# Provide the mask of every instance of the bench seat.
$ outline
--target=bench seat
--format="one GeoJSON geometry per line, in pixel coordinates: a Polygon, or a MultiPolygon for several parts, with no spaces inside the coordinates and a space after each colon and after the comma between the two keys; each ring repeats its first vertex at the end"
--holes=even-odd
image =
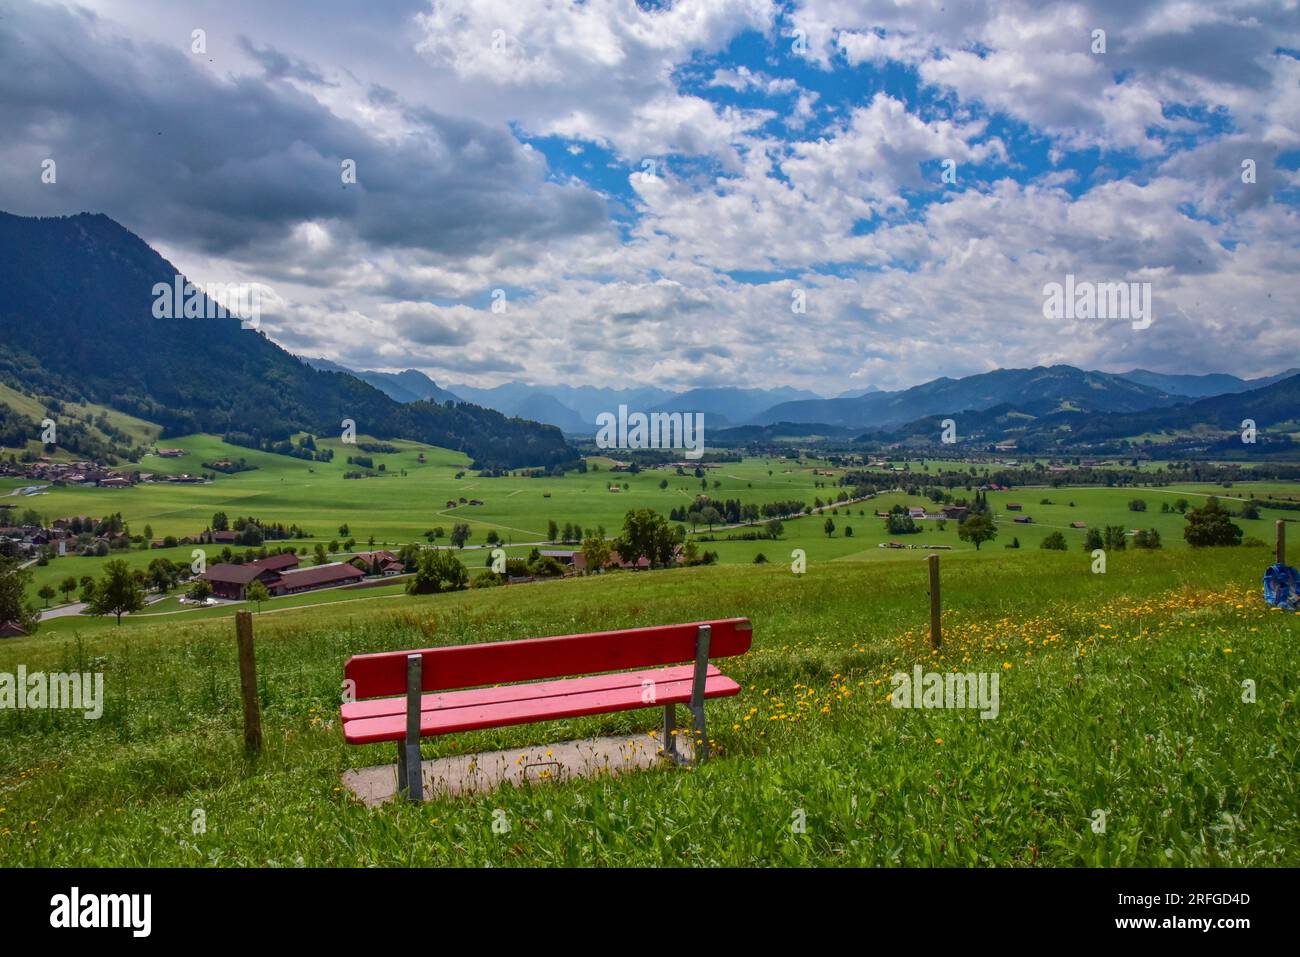
{"type": "Polygon", "coordinates": [[[421,801],[424,790],[420,741],[429,736],[657,707],[663,710],[662,752],[665,758],[683,765],[689,760],[678,746],[676,708],[684,704],[690,713],[691,762],[698,763],[709,755],[705,700],[737,695],[741,687],[711,664],[709,660],[745,654],[752,645],[751,621],[739,617],[600,632],[354,655],[345,664],[340,718],[345,741],[355,745],[397,742],[397,786],[411,801],[421,801]]]}
{"type": "MultiPolygon", "coordinates": [[[[637,709],[653,705],[687,704],[691,699],[694,666],[689,665],[523,684],[421,695],[420,737],[637,709]],[[653,682],[653,701],[647,701],[644,695],[645,681],[653,682]]],[[[404,740],[407,732],[406,697],[394,697],[345,703],[341,713],[346,741],[351,745],[404,740]]],[[[739,685],[710,664],[706,676],[704,698],[730,697],[740,691],[739,685]]]]}

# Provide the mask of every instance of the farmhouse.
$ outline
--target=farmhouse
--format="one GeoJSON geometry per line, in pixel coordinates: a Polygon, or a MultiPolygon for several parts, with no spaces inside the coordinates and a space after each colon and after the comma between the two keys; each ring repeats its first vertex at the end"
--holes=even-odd
{"type": "Polygon", "coordinates": [[[282,572],[298,565],[298,559],[295,554],[287,552],[240,565],[223,563],[211,566],[199,577],[209,582],[215,595],[232,600],[239,600],[246,597],[246,589],[254,581],[261,581],[272,594],[277,594],[282,582],[282,572]]]}
{"type": "Polygon", "coordinates": [[[538,553],[544,558],[548,557],[554,559],[562,565],[566,566],[566,574],[577,574],[586,570],[586,558],[583,552],[579,550],[542,550],[538,553]]]}
{"type": "Polygon", "coordinates": [[[1019,516],[1014,518],[1015,523],[1025,524],[1029,524],[1033,522],[1032,517],[1028,516],[1019,516]]]}
{"type": "Polygon", "coordinates": [[[158,456],[166,458],[177,458],[186,455],[186,450],[177,448],[160,448],[155,451],[158,456]]]}
{"type": "Polygon", "coordinates": [[[400,574],[404,572],[405,568],[398,556],[387,550],[378,550],[367,552],[361,552],[354,555],[350,561],[353,565],[359,566],[365,574],[378,574],[386,577],[400,574]]]}
{"type": "Polygon", "coordinates": [[[9,621],[5,622],[0,622],[0,638],[15,637],[23,637],[28,633],[15,622],[9,621]]]}
{"type": "Polygon", "coordinates": [[[1010,511],[1018,511],[1022,510],[1022,504],[1020,503],[1010,502],[1006,504],[1006,509],[1010,511]]]}
{"type": "Polygon", "coordinates": [[[272,594],[281,595],[293,594],[309,590],[359,582],[366,576],[357,568],[348,562],[338,562],[290,571],[283,574],[272,594]]]}
{"type": "Polygon", "coordinates": [[[966,506],[948,505],[941,508],[941,513],[944,518],[960,521],[964,520],[967,516],[970,509],[966,506]]]}
{"type": "Polygon", "coordinates": [[[1086,522],[1076,521],[1071,523],[1071,528],[1080,529],[1085,529],[1088,527],[1086,522]]]}
{"type": "Polygon", "coordinates": [[[909,510],[909,516],[913,519],[920,519],[922,520],[926,518],[926,510],[922,507],[911,507],[909,510]]]}

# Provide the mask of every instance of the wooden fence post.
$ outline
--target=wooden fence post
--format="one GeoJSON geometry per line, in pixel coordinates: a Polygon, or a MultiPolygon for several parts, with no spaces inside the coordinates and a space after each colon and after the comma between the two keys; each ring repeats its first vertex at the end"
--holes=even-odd
{"type": "Polygon", "coordinates": [[[930,639],[932,648],[937,649],[941,646],[942,641],[940,620],[941,614],[940,591],[939,558],[938,554],[932,554],[928,556],[929,578],[930,616],[930,639]]]}
{"type": "Polygon", "coordinates": [[[254,649],[252,614],[246,611],[238,611],[236,615],[236,627],[244,721],[244,735],[246,752],[256,753],[261,751],[262,739],[259,702],[257,693],[256,668],[254,649]]]}
{"type": "Polygon", "coordinates": [[[1280,519],[1276,521],[1276,562],[1279,564],[1285,564],[1285,524],[1284,520],[1280,519]]]}

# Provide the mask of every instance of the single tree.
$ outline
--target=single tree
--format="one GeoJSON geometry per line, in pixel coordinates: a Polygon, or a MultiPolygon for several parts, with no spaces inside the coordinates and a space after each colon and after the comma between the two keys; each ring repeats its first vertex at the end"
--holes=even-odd
{"type": "Polygon", "coordinates": [[[465,587],[468,581],[468,571],[452,552],[442,549],[426,549],[420,553],[413,578],[407,583],[407,593],[412,594],[426,594],[457,590],[465,587]]]}
{"type": "Polygon", "coordinates": [[[1133,542],[1136,548],[1151,549],[1158,549],[1162,547],[1160,534],[1155,528],[1144,530],[1138,530],[1133,537],[1133,542]]]}
{"type": "Polygon", "coordinates": [[[1045,538],[1040,544],[1040,548],[1050,550],[1059,550],[1063,551],[1067,550],[1068,545],[1064,536],[1060,531],[1054,531],[1045,538]]]}
{"type": "Polygon", "coordinates": [[[34,608],[25,601],[26,590],[32,577],[30,570],[19,567],[19,562],[0,556],[0,624],[13,623],[30,635],[39,625],[39,616],[34,608]]]}
{"type": "Polygon", "coordinates": [[[38,597],[44,600],[46,609],[48,608],[52,599],[56,597],[57,593],[55,588],[48,584],[44,584],[37,592],[38,597]]]}
{"type": "Polygon", "coordinates": [[[582,542],[582,552],[584,557],[586,574],[600,573],[609,563],[611,556],[611,546],[603,537],[589,536],[582,542]]]}
{"type": "Polygon", "coordinates": [[[1229,514],[1220,504],[1216,497],[1211,496],[1200,509],[1191,509],[1186,515],[1187,523],[1183,531],[1185,540],[1194,547],[1239,545],[1243,536],[1243,530],[1232,522],[1229,514]]]}
{"type": "Polygon", "coordinates": [[[984,542],[995,539],[998,533],[995,523],[987,512],[972,512],[960,524],[958,528],[958,535],[960,540],[973,543],[978,551],[984,542]]]}
{"type": "Polygon", "coordinates": [[[104,563],[104,575],[94,588],[94,596],[88,609],[91,615],[115,615],[119,627],[122,615],[140,610],[144,605],[144,592],[139,581],[128,564],[124,560],[116,559],[104,563]]]}
{"type": "Polygon", "coordinates": [[[245,590],[245,599],[256,604],[258,610],[260,613],[262,603],[270,599],[271,595],[265,584],[259,580],[254,580],[245,590]]]}

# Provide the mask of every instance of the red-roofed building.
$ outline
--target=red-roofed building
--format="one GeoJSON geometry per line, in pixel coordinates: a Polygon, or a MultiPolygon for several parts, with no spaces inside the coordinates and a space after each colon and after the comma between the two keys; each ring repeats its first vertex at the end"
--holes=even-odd
{"type": "Polygon", "coordinates": [[[367,552],[360,552],[354,555],[349,561],[368,575],[379,574],[385,576],[390,576],[403,573],[405,568],[399,557],[387,549],[367,552]]]}
{"type": "Polygon", "coordinates": [[[262,582],[272,594],[276,594],[281,582],[281,572],[297,567],[298,559],[295,554],[287,552],[244,564],[218,564],[210,567],[199,577],[209,582],[215,595],[232,600],[240,600],[246,598],[246,589],[255,580],[262,582]]]}
{"type": "Polygon", "coordinates": [[[277,595],[293,594],[304,591],[354,583],[364,580],[364,573],[349,562],[338,562],[284,572],[273,593],[277,595]]]}

